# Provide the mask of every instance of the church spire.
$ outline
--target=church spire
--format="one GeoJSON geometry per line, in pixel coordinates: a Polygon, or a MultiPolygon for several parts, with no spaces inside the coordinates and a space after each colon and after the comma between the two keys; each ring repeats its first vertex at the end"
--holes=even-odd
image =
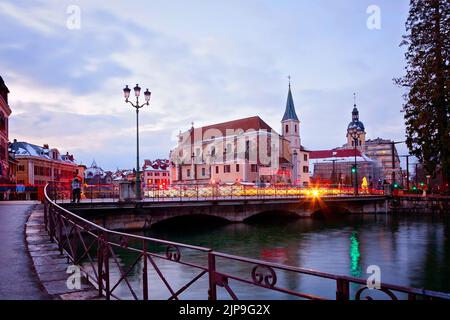
{"type": "Polygon", "coordinates": [[[296,113],[292,95],[291,90],[290,75],[289,78],[289,84],[288,95],[287,99],[286,108],[282,121],[291,120],[299,121],[299,120],[296,113]]]}
{"type": "Polygon", "coordinates": [[[357,108],[356,101],[356,95],[354,92],[353,96],[354,94],[354,107],[352,113],[352,121],[356,122],[359,121],[359,112],[357,108]]]}

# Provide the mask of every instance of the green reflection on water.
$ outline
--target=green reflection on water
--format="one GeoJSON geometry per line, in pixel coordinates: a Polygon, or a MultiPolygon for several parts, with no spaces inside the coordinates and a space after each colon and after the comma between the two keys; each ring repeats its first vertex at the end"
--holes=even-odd
{"type": "Polygon", "coordinates": [[[360,243],[358,237],[358,232],[354,231],[353,231],[350,237],[350,274],[354,277],[361,277],[362,273],[362,268],[360,262],[361,255],[360,250],[360,243]]]}

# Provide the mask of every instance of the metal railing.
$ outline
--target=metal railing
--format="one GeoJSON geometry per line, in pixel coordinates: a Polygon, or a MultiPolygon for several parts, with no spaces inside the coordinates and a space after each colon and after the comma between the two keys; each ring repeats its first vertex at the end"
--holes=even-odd
{"type": "MultiPolygon", "coordinates": [[[[179,184],[166,186],[162,187],[158,186],[152,186],[144,188],[144,201],[175,201],[245,199],[292,199],[305,198],[314,196],[329,197],[354,197],[354,187],[347,187],[336,188],[324,186],[308,188],[304,188],[299,186],[285,185],[279,185],[259,186],[237,183],[235,184],[179,184]]],[[[81,197],[83,202],[112,202],[119,201],[120,192],[118,185],[109,184],[83,185],[81,197]]],[[[70,185],[63,185],[59,184],[57,190],[57,194],[55,200],[59,202],[70,202],[71,198],[71,190],[70,185]]],[[[383,190],[367,189],[361,189],[359,193],[361,197],[385,195],[383,190]]]]}
{"type": "Polygon", "coordinates": [[[332,298],[338,300],[363,299],[363,293],[368,294],[364,298],[371,300],[374,295],[382,293],[384,297],[392,300],[403,299],[414,300],[418,298],[431,299],[450,299],[450,294],[386,284],[381,284],[380,290],[369,290],[364,279],[330,274],[307,269],[284,265],[217,252],[212,249],[109,230],[83,218],[63,208],[52,199],[52,188],[45,186],[44,221],[52,241],[57,243],[61,254],[65,254],[72,263],[81,267],[83,272],[92,284],[97,288],[99,296],[104,296],[107,300],[127,298],[149,300],[150,271],[158,277],[169,292],[167,299],[178,300],[180,296],[201,280],[205,280],[203,299],[213,300],[230,298],[234,300],[239,299],[239,289],[243,286],[267,290],[274,293],[282,293],[295,298],[318,300],[325,300],[327,297],[291,289],[289,283],[283,284],[279,280],[285,272],[300,278],[307,276],[334,282],[332,298]],[[161,261],[181,266],[190,270],[190,275],[181,286],[175,287],[164,274],[164,270],[157,264],[161,261]],[[138,273],[140,278],[139,284],[129,281],[128,276],[138,273]],[[240,272],[221,271],[227,266],[235,266],[240,272]],[[129,259],[120,259],[118,253],[125,252],[133,257],[129,259]],[[192,253],[197,256],[193,262],[192,253]]]}

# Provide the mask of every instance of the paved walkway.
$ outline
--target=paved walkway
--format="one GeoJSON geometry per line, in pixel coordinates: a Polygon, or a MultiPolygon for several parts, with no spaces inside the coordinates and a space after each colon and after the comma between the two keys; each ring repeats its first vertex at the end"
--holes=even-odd
{"type": "Polygon", "coordinates": [[[7,202],[0,202],[0,300],[10,300],[14,299],[27,300],[32,300],[51,299],[41,288],[40,283],[33,270],[31,259],[27,251],[27,246],[25,240],[25,224],[31,209],[36,202],[28,201],[11,201],[7,202]]]}

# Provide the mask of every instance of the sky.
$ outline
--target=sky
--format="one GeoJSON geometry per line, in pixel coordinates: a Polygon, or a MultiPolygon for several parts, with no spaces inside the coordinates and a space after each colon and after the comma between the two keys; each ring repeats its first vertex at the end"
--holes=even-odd
{"type": "MultiPolygon", "coordinates": [[[[122,89],[127,84],[132,88],[136,83],[152,92],[151,103],[140,110],[141,159],[168,158],[169,150],[176,145],[176,133],[189,129],[193,121],[195,127],[258,115],[279,133],[286,102],[289,74],[297,113],[301,122],[300,129],[302,145],[311,150],[330,149],[344,144],[353,106],[353,93],[357,94],[357,104],[369,138],[384,138],[403,142],[405,135],[402,107],[402,90],[393,84],[393,78],[404,75],[404,47],[399,47],[409,7],[409,0],[249,0],[205,1],[201,0],[101,1],[42,1],[0,0],[0,73],[10,90],[9,103],[13,112],[10,118],[10,140],[16,139],[40,145],[47,144],[74,155],[78,161],[89,166],[94,159],[103,169],[130,168],[135,166],[136,140],[135,110],[124,99],[122,89]],[[373,6],[379,9],[379,21],[374,15],[373,6]],[[368,21],[376,23],[377,28],[368,28],[368,21]]],[[[407,154],[407,147],[399,145],[399,154],[407,154]]]]}

